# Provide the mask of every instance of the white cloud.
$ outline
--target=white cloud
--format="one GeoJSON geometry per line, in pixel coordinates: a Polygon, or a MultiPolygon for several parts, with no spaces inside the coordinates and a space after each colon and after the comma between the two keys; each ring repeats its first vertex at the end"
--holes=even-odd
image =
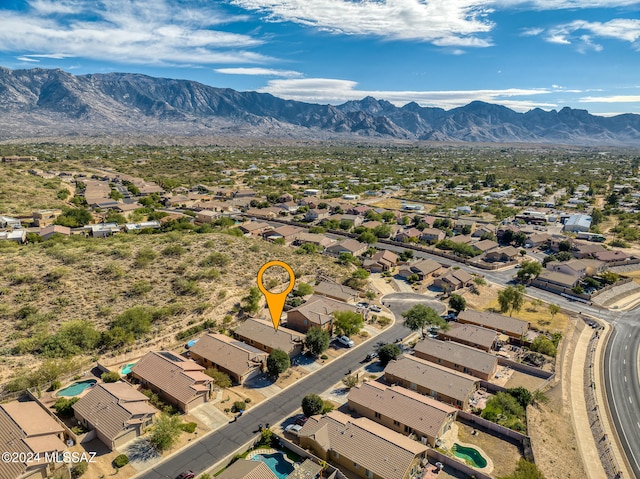
{"type": "Polygon", "coordinates": [[[638,4],[638,0],[494,0],[492,3],[499,6],[506,7],[519,7],[540,10],[575,9],[598,8],[613,8],[618,7],[633,6],[638,4]]]}
{"type": "MultiPolygon", "coordinates": [[[[31,0],[27,11],[0,10],[0,51],[13,52],[41,52],[54,58],[74,56],[125,63],[195,65],[218,63],[263,63],[269,58],[250,50],[264,42],[252,36],[225,31],[216,27],[222,24],[239,20],[246,17],[233,17],[205,5],[198,0],[175,2],[168,0],[105,0],[98,2],[90,0],[31,0]]],[[[34,55],[23,55],[34,59],[34,55]]]]}
{"type": "Polygon", "coordinates": [[[25,56],[19,56],[15,58],[19,59],[18,60],[26,62],[39,62],[39,60],[25,56]]]}
{"type": "Polygon", "coordinates": [[[348,80],[319,78],[308,78],[306,79],[283,79],[271,80],[260,92],[269,93],[282,98],[308,102],[337,104],[350,100],[357,100],[367,96],[372,96],[379,99],[384,99],[399,106],[414,101],[423,106],[434,106],[448,109],[465,105],[475,100],[499,104],[503,105],[518,111],[526,111],[535,107],[548,108],[557,107],[555,103],[538,102],[525,97],[551,93],[549,89],[521,89],[440,91],[396,91],[362,90],[357,88],[357,82],[348,80]],[[523,96],[525,99],[516,99],[523,96]]]}
{"type": "Polygon", "coordinates": [[[532,28],[528,28],[523,30],[521,34],[523,36],[537,36],[544,32],[543,28],[534,27],[532,28]]]}
{"type": "Polygon", "coordinates": [[[217,73],[237,75],[250,75],[273,76],[291,78],[300,77],[303,75],[299,72],[288,70],[280,70],[265,68],[253,67],[249,68],[243,67],[237,67],[235,68],[224,68],[214,69],[217,73]]]}
{"type": "Polygon", "coordinates": [[[640,95],[614,95],[612,96],[603,96],[597,97],[591,96],[580,98],[578,101],[582,103],[640,103],[640,95]]]}
{"type": "Polygon", "coordinates": [[[588,50],[602,51],[603,46],[592,41],[592,37],[615,39],[632,43],[635,47],[640,47],[640,20],[619,18],[611,20],[607,22],[591,22],[582,20],[578,20],[557,26],[549,29],[547,34],[545,40],[552,43],[569,44],[576,44],[579,51],[584,52],[588,50]]]}
{"type": "Polygon", "coordinates": [[[230,0],[234,4],[246,9],[263,13],[268,21],[289,21],[335,33],[353,35],[376,36],[389,39],[426,41],[442,46],[485,47],[491,45],[490,41],[476,35],[490,32],[494,24],[486,17],[492,10],[487,1],[477,0],[230,0]]]}

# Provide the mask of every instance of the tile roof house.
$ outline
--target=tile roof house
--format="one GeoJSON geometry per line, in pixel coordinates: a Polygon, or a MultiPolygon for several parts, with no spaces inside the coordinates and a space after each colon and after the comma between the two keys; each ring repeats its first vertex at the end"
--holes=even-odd
{"type": "Polygon", "coordinates": [[[354,419],[338,411],[333,411],[324,415],[310,417],[299,433],[301,447],[312,449],[321,458],[349,471],[357,476],[368,479],[411,479],[420,477],[421,465],[426,457],[427,446],[388,429],[366,418],[354,419]]]}
{"type": "Polygon", "coordinates": [[[452,405],[464,410],[468,409],[469,399],[478,387],[479,379],[412,356],[404,355],[389,363],[385,369],[384,374],[385,381],[390,384],[397,384],[422,394],[428,395],[435,399],[452,405]]]}
{"type": "Polygon", "coordinates": [[[489,239],[485,239],[471,245],[474,249],[482,253],[485,253],[489,251],[493,250],[499,247],[498,243],[494,241],[489,239]]]}
{"type": "Polygon", "coordinates": [[[349,311],[358,312],[355,306],[323,296],[312,295],[307,302],[302,305],[287,312],[287,321],[286,326],[291,329],[304,333],[313,327],[319,327],[326,330],[331,331],[333,323],[333,313],[336,311],[349,311]]]}
{"type": "Polygon", "coordinates": [[[314,292],[319,295],[325,296],[334,299],[345,302],[357,300],[359,293],[358,291],[347,286],[341,285],[340,284],[328,281],[323,281],[314,287],[314,292]]]}
{"type": "Polygon", "coordinates": [[[485,253],[484,260],[490,262],[506,262],[514,260],[519,254],[519,250],[512,246],[507,246],[505,247],[497,248],[485,253]]]}
{"type": "Polygon", "coordinates": [[[365,259],[363,263],[363,268],[371,272],[375,272],[377,273],[387,271],[395,267],[398,261],[398,256],[394,253],[390,251],[386,250],[382,250],[377,252],[370,258],[365,259]]]}
{"type": "Polygon", "coordinates": [[[273,240],[282,238],[287,246],[293,243],[297,235],[305,231],[303,228],[291,225],[282,225],[280,227],[266,231],[263,235],[264,239],[273,240]]]}
{"type": "Polygon", "coordinates": [[[219,479],[278,479],[276,475],[271,470],[267,464],[261,461],[253,460],[247,460],[241,459],[228,466],[221,474],[216,477],[219,479]]]}
{"type": "Polygon", "coordinates": [[[193,361],[166,351],[151,351],[141,358],[131,369],[131,377],[156,393],[168,402],[175,405],[186,413],[190,410],[208,401],[213,380],[203,372],[205,368],[193,361]]]}
{"type": "Polygon", "coordinates": [[[498,337],[497,331],[475,325],[452,322],[448,331],[440,330],[438,334],[438,339],[449,340],[488,352],[492,350],[497,341],[498,337]]]}
{"type": "Polygon", "coordinates": [[[229,375],[235,383],[241,384],[260,375],[266,363],[268,353],[225,335],[216,333],[208,333],[201,337],[190,349],[190,357],[199,364],[207,368],[213,367],[229,375]]]}
{"type": "Polygon", "coordinates": [[[414,355],[419,358],[488,381],[495,375],[498,364],[498,360],[496,356],[480,350],[461,344],[451,341],[445,341],[427,338],[415,344],[414,351],[414,355]]]}
{"type": "Polygon", "coordinates": [[[434,280],[434,286],[450,291],[455,291],[471,285],[474,277],[462,269],[450,269],[448,272],[434,280]]]}
{"type": "Polygon", "coordinates": [[[524,247],[528,248],[532,248],[537,247],[546,246],[551,238],[551,235],[547,233],[533,233],[526,239],[524,243],[524,247]]]}
{"type": "Polygon", "coordinates": [[[486,311],[481,312],[473,310],[466,310],[459,313],[457,319],[458,323],[467,324],[471,324],[491,329],[518,340],[525,336],[530,326],[529,322],[495,313],[486,311]]]}
{"type": "Polygon", "coordinates": [[[619,250],[615,250],[611,251],[607,251],[595,253],[593,255],[595,259],[603,262],[604,263],[612,263],[620,261],[629,261],[631,258],[631,256],[624,252],[619,250]]]}
{"type": "Polygon", "coordinates": [[[412,240],[412,237],[416,242],[422,236],[422,232],[416,228],[413,227],[408,229],[401,231],[395,236],[395,241],[404,242],[408,242],[412,240]]]}
{"type": "Polygon", "coordinates": [[[237,227],[242,231],[244,235],[251,236],[256,236],[260,235],[271,228],[267,223],[250,221],[242,224],[237,227]]]}
{"type": "Polygon", "coordinates": [[[324,250],[327,246],[330,246],[335,243],[335,240],[324,235],[315,233],[309,233],[303,232],[296,235],[293,245],[298,246],[309,243],[320,247],[320,250],[324,250]]]}
{"type": "Polygon", "coordinates": [[[588,244],[575,242],[572,253],[577,259],[581,259],[594,257],[598,253],[607,252],[606,248],[600,244],[588,244]]]}
{"type": "Polygon", "coordinates": [[[38,234],[45,240],[50,239],[53,235],[57,234],[69,237],[71,234],[71,230],[69,227],[57,225],[48,225],[50,226],[43,227],[38,234]]]}
{"type": "Polygon", "coordinates": [[[434,228],[425,228],[422,232],[420,236],[420,240],[431,243],[431,242],[435,242],[440,241],[446,238],[446,233],[440,229],[434,228]]]}
{"type": "Polygon", "coordinates": [[[350,253],[354,256],[360,256],[366,252],[369,246],[365,243],[362,243],[354,239],[349,238],[341,241],[325,248],[325,253],[331,256],[338,257],[342,253],[350,253]]]}
{"type": "Polygon", "coordinates": [[[456,418],[457,410],[453,407],[429,397],[399,386],[387,386],[375,381],[368,381],[350,390],[347,399],[349,409],[388,428],[405,435],[414,435],[417,439],[434,447],[438,439],[445,433],[456,418]]]}
{"type": "Polygon", "coordinates": [[[300,333],[281,326],[275,331],[272,322],[268,321],[253,319],[247,319],[240,324],[234,331],[234,335],[239,339],[245,343],[268,353],[275,349],[280,349],[286,352],[290,357],[294,357],[302,352],[305,336],[300,333]]]}
{"type": "Polygon", "coordinates": [[[409,264],[408,266],[412,274],[417,274],[421,281],[443,269],[442,265],[436,261],[431,259],[425,259],[409,264]]]}
{"type": "Polygon", "coordinates": [[[531,284],[537,286],[553,290],[557,290],[564,292],[563,288],[569,290],[576,286],[580,280],[580,276],[573,274],[569,274],[547,270],[543,270],[539,276],[533,280],[531,284]]]}
{"type": "Polygon", "coordinates": [[[149,398],[127,383],[123,382],[99,383],[73,405],[74,417],[87,428],[96,431],[97,438],[106,445],[109,449],[113,450],[143,434],[145,429],[151,425],[158,410],[149,404],[149,398]]]}
{"type": "MultiPolygon", "coordinates": [[[[0,446],[3,451],[25,454],[38,453],[42,454],[66,451],[67,447],[64,441],[64,428],[34,401],[22,402],[14,401],[0,405],[0,446]]],[[[36,478],[41,479],[47,478],[52,470],[50,464],[43,461],[25,463],[17,461],[4,461],[0,462],[0,477],[8,479],[36,478]]],[[[55,467],[60,464],[52,463],[55,467]]]]}

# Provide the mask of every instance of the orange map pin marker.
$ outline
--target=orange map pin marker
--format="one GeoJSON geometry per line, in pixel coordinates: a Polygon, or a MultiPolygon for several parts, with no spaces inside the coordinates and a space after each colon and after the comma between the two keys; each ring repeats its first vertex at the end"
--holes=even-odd
{"type": "Polygon", "coordinates": [[[283,311],[287,295],[293,290],[295,282],[295,276],[291,267],[287,264],[278,260],[274,260],[268,262],[262,266],[257,275],[257,281],[259,289],[265,296],[270,313],[274,328],[277,331],[280,321],[281,316],[283,311]],[[274,266],[279,266],[283,268],[288,272],[290,280],[289,285],[286,290],[280,293],[272,293],[267,290],[263,283],[263,276],[265,271],[269,268],[274,266]]]}

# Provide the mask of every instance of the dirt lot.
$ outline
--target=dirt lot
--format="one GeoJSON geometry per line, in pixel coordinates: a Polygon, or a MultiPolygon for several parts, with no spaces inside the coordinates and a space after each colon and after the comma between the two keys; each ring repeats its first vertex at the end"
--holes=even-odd
{"type": "MultiPolygon", "coordinates": [[[[535,303],[531,300],[527,299],[521,311],[513,311],[513,317],[518,318],[530,322],[533,328],[555,332],[557,331],[562,332],[566,328],[568,319],[566,315],[562,312],[558,313],[554,316],[550,314],[547,303],[535,303]]],[[[502,289],[494,285],[478,286],[479,296],[470,292],[465,292],[464,295],[470,308],[482,311],[492,310],[499,313],[498,292],[502,289]]]]}
{"type": "Polygon", "coordinates": [[[477,435],[472,435],[473,428],[457,422],[458,428],[458,436],[460,441],[478,446],[487,453],[493,462],[494,468],[490,475],[495,477],[499,477],[507,475],[513,472],[518,461],[522,457],[522,453],[518,447],[495,436],[477,430],[477,435]]]}

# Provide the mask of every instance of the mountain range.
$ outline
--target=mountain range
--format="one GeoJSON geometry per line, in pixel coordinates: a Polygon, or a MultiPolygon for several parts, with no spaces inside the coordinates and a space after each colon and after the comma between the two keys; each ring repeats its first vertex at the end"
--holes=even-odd
{"type": "Polygon", "coordinates": [[[0,140],[62,136],[113,136],[118,134],[189,136],[221,136],[250,138],[331,139],[368,138],[460,142],[512,142],[586,145],[640,145],[640,114],[625,114],[609,117],[591,115],[587,111],[566,107],[559,110],[546,111],[536,108],[523,114],[502,106],[478,101],[450,110],[421,106],[414,102],[398,107],[387,101],[370,97],[337,105],[322,105],[282,99],[269,94],[211,87],[194,81],[159,78],[138,74],[120,73],[92,74],[76,76],[58,69],[11,70],[0,66],[0,140]]]}

